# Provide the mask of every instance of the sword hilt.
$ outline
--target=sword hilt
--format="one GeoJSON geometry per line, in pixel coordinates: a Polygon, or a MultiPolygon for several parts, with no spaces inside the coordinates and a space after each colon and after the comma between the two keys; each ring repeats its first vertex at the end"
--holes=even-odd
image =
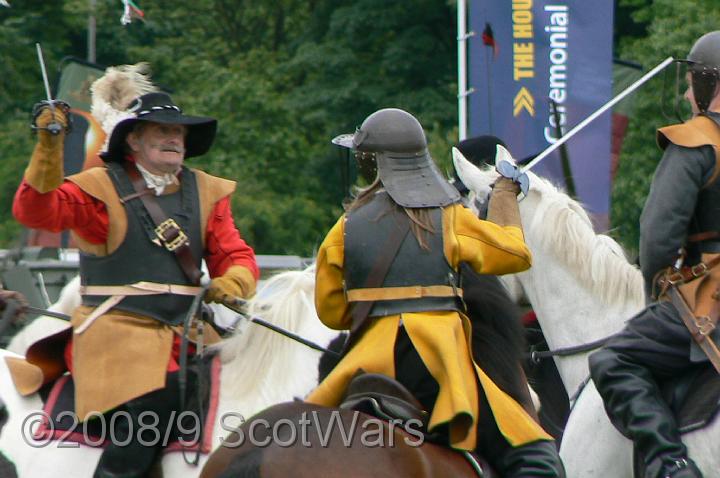
{"type": "Polygon", "coordinates": [[[44,100],[34,105],[33,107],[31,129],[34,131],[46,131],[53,135],[57,135],[64,131],[65,133],[69,133],[72,128],[72,123],[70,113],[70,107],[66,102],[59,100],[52,100],[50,101],[44,100]],[[50,108],[52,113],[52,119],[46,126],[37,126],[37,119],[45,108],[50,108]],[[63,112],[67,125],[63,126],[57,119],[57,111],[63,112]]]}
{"type": "Polygon", "coordinates": [[[529,179],[526,173],[519,169],[515,160],[503,146],[498,144],[496,148],[495,166],[498,173],[502,176],[509,179],[518,184],[523,195],[526,196],[529,190],[529,179]]]}

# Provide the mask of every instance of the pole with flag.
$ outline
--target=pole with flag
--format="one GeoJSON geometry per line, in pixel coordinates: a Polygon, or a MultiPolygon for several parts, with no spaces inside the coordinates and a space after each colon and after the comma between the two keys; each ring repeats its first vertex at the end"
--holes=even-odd
{"type": "MultiPolygon", "coordinates": [[[[492,108],[492,85],[491,64],[491,60],[488,56],[488,53],[486,49],[486,78],[488,101],[488,121],[490,132],[490,134],[493,134],[492,108]]],[[[482,33],[482,40],[484,45],[493,50],[492,59],[496,58],[498,51],[498,47],[494,37],[494,34],[491,26],[489,22],[486,22],[485,27],[482,33]]]]}
{"type": "Polygon", "coordinates": [[[122,0],[124,5],[123,14],[121,18],[121,24],[126,25],[130,24],[134,18],[136,18],[144,21],[144,13],[139,7],[133,0],[122,0]]]}

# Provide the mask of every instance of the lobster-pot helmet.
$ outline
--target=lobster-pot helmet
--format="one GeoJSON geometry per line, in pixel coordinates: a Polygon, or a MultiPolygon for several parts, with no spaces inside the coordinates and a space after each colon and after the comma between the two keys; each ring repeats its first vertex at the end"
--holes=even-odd
{"type": "Polygon", "coordinates": [[[457,191],[442,175],[429,154],[425,133],[419,121],[411,114],[403,110],[395,108],[385,108],[372,113],[354,133],[341,135],[333,139],[333,143],[355,150],[361,157],[374,159],[380,180],[388,193],[396,203],[404,207],[414,208],[427,207],[440,207],[459,201],[460,197],[457,191]]]}
{"type": "Polygon", "coordinates": [[[720,78],[720,31],[714,31],[704,35],[695,42],[687,58],[688,68],[690,75],[691,83],[696,104],[700,112],[706,112],[708,109],[712,100],[716,95],[720,78]]]}

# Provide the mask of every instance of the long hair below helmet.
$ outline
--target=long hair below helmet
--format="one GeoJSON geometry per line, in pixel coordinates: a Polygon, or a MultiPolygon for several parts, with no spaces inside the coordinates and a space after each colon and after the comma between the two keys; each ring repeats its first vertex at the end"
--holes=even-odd
{"type": "Polygon", "coordinates": [[[424,131],[417,119],[406,111],[394,107],[379,110],[367,117],[354,134],[343,135],[335,138],[334,143],[360,152],[373,154],[377,163],[378,175],[383,185],[394,201],[401,206],[410,208],[433,207],[443,206],[459,201],[460,197],[458,193],[442,175],[430,156],[424,131]]]}

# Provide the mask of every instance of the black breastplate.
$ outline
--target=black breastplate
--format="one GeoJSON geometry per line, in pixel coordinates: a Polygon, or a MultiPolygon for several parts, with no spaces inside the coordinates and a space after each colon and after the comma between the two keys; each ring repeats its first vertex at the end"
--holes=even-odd
{"type": "MultiPolygon", "coordinates": [[[[383,192],[376,195],[373,200],[348,214],[345,226],[344,259],[344,277],[347,290],[366,288],[368,276],[382,250],[387,245],[385,240],[400,221],[409,221],[408,216],[394,205],[387,194],[383,192]]],[[[432,224],[435,232],[424,234],[429,250],[422,249],[412,233],[407,234],[390,266],[381,287],[431,286],[440,285],[458,287],[457,273],[448,263],[444,255],[443,240],[442,208],[432,208],[431,213],[432,224]]],[[[442,310],[464,310],[458,297],[423,297],[419,298],[376,301],[368,315],[372,317],[392,315],[400,313],[442,310]]]]}
{"type": "MultiPolygon", "coordinates": [[[[81,281],[83,285],[126,285],[141,281],[172,284],[193,285],[183,272],[174,253],[151,241],[149,218],[139,197],[124,203],[127,220],[127,230],[124,240],[114,252],[102,257],[81,253],[80,258],[81,281]]],[[[199,269],[202,257],[202,248],[199,198],[195,176],[189,169],[183,168],[180,190],[175,193],[156,197],[157,202],[170,218],[174,219],[189,237],[192,256],[199,269]]],[[[144,296],[128,296],[114,308],[147,316],[172,325],[181,323],[194,297],[167,294],[144,296]]],[[[126,172],[118,165],[112,163],[109,167],[109,174],[121,198],[134,192],[126,172]]],[[[83,297],[83,305],[96,306],[106,300],[107,296],[87,296],[83,297]]]]}

